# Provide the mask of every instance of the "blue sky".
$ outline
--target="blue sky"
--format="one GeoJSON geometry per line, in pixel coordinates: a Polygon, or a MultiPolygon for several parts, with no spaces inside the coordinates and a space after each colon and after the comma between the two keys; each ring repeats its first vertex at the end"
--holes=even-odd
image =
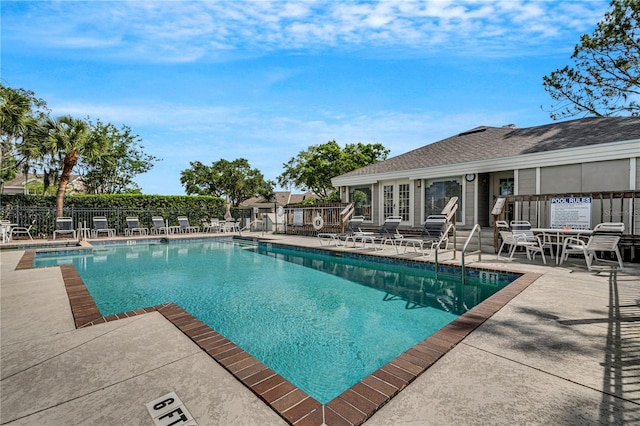
{"type": "Polygon", "coordinates": [[[29,89],[48,102],[53,116],[66,114],[130,127],[142,140],[144,151],[162,159],[151,171],[135,179],[145,194],[184,194],[179,175],[194,160],[208,165],[221,159],[243,158],[274,182],[288,160],[309,147],[335,139],[339,143],[382,143],[394,156],[481,125],[498,126],[509,124],[525,127],[549,123],[550,96],[543,90],[542,77],[571,63],[570,56],[581,34],[590,34],[609,8],[609,1],[411,1],[405,0],[357,1],[2,1],[1,81],[9,87],[29,89]]]}

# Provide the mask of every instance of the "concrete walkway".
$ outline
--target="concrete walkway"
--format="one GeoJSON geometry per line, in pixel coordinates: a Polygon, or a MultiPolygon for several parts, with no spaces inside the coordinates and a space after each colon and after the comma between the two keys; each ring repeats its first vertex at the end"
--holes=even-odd
{"type": "MultiPolygon", "coordinates": [[[[544,267],[538,262],[506,263],[484,253],[480,267],[502,269],[518,269],[544,273],[541,277],[431,367],[369,419],[366,425],[442,425],[513,424],[542,425],[640,424],[640,267],[626,264],[623,272],[589,274],[580,263],[566,267],[544,267]]],[[[76,330],[59,268],[14,271],[22,251],[1,251],[0,256],[0,349],[1,387],[0,424],[19,425],[154,425],[144,404],[170,392],[175,392],[199,425],[278,425],[287,423],[157,312],[76,330]]],[[[319,247],[315,238],[267,236],[289,244],[319,247]]],[[[388,249],[380,255],[395,254],[388,249]]]]}

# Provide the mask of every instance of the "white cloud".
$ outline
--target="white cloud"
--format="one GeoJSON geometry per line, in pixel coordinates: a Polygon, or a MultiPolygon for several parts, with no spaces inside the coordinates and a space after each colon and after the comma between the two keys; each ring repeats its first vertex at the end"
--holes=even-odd
{"type": "Polygon", "coordinates": [[[606,0],[582,2],[528,1],[395,1],[390,0],[355,2],[320,1],[118,1],[74,2],[74,7],[63,7],[60,3],[38,2],[22,7],[5,7],[4,36],[12,40],[21,37],[34,44],[45,47],[84,48],[100,49],[102,55],[168,62],[191,61],[201,58],[217,59],[220,54],[234,50],[253,51],[256,55],[271,50],[339,48],[347,50],[383,47],[398,47],[408,51],[435,48],[480,55],[513,50],[513,46],[548,45],[550,50],[563,35],[576,30],[588,31],[609,7],[606,0]]]}

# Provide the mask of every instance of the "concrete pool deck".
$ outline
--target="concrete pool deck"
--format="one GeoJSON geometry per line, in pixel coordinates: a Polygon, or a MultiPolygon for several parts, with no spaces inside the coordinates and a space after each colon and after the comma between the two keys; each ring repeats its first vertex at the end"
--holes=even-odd
{"type": "MultiPolygon", "coordinates": [[[[589,274],[579,260],[565,267],[545,267],[539,262],[497,260],[495,255],[483,253],[483,260],[475,266],[542,273],[539,278],[453,348],[367,420],[366,425],[493,424],[628,424],[640,422],[640,265],[627,264],[624,271],[589,274]]],[[[199,425],[278,425],[287,423],[157,311],[76,330],[60,268],[15,270],[23,251],[1,251],[0,256],[0,346],[1,388],[0,423],[15,425],[51,424],[152,425],[153,421],[144,404],[174,390],[199,425]]],[[[318,248],[320,243],[314,238],[266,235],[276,242],[318,248]]],[[[396,256],[393,247],[374,254],[396,256]]]]}

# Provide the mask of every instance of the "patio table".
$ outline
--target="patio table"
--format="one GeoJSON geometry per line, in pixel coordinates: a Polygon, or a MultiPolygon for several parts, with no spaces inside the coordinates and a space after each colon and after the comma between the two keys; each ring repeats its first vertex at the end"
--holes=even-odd
{"type": "Polygon", "coordinates": [[[542,234],[542,240],[543,248],[549,247],[553,259],[555,257],[556,264],[560,264],[562,248],[566,239],[570,237],[577,238],[590,236],[594,231],[587,229],[568,229],[546,228],[533,228],[532,231],[536,234],[542,234]],[[555,248],[555,256],[554,254],[554,246],[555,248]]]}

